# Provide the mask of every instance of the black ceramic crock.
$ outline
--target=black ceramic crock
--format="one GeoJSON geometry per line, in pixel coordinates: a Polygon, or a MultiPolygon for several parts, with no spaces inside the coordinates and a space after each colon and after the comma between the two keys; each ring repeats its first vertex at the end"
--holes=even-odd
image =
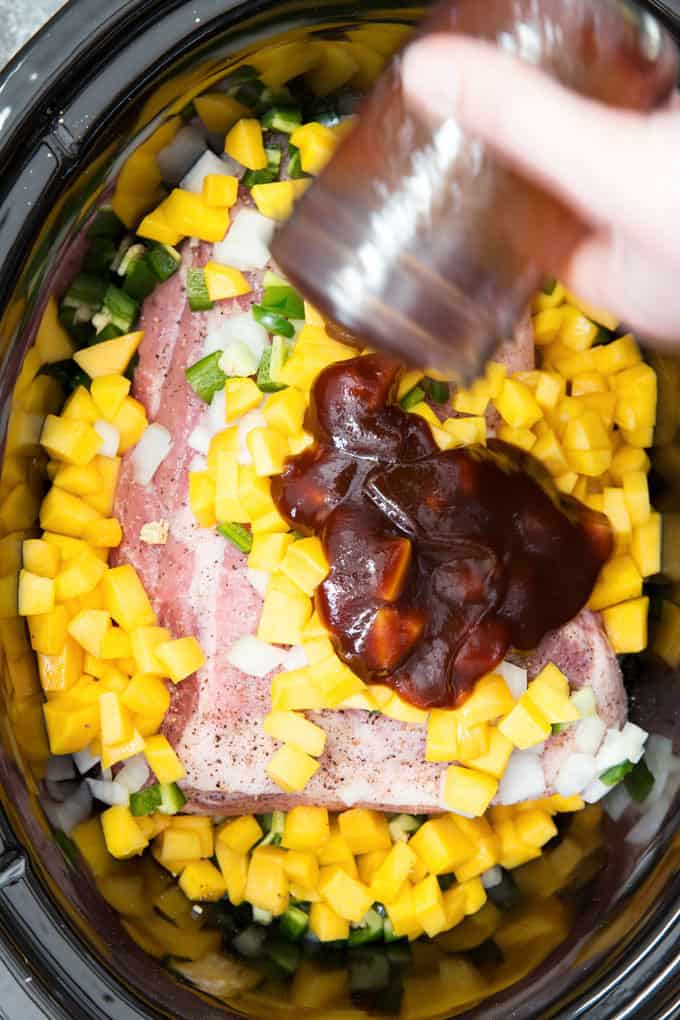
{"type": "MultiPolygon", "coordinates": [[[[142,0],[73,0],[0,74],[0,436],[5,434],[11,390],[33,332],[42,298],[89,201],[105,190],[135,140],[161,121],[172,101],[203,78],[291,32],[324,35],[358,25],[416,21],[417,7],[374,0],[142,0]]],[[[36,809],[35,795],[14,763],[10,722],[0,719],[0,954],[23,990],[10,1014],[20,1020],[32,1010],[51,1018],[75,1020],[170,1017],[209,1020],[237,1014],[180,983],[132,943],[86,877],[63,855],[36,809]]],[[[677,801],[649,846],[627,856],[611,845],[608,863],[592,885],[570,941],[549,956],[534,973],[464,1014],[471,1018],[586,1017],[590,1020],[669,1020],[680,1015],[680,835],[677,801]]],[[[680,2],[657,0],[647,6],[680,37],[680,2]]],[[[643,713],[655,709],[642,683],[633,703],[643,713]]],[[[678,732],[677,708],[662,708],[667,733],[678,732]]],[[[677,677],[665,675],[661,684],[679,690],[677,677]]]]}

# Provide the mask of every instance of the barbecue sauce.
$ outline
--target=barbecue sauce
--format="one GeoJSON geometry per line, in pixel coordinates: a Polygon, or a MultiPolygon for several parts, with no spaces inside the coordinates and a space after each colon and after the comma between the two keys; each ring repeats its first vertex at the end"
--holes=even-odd
{"type": "Polygon", "coordinates": [[[497,440],[487,446],[439,451],[425,420],[404,411],[392,400],[399,364],[383,355],[373,354],[333,365],[321,373],[313,388],[307,422],[316,442],[288,463],[282,475],[272,479],[272,494],[279,510],[297,530],[320,535],[331,570],[316,594],[316,606],[340,657],[365,681],[391,685],[403,698],[420,707],[454,707],[472,688],[478,678],[501,662],[509,648],[534,649],[545,633],[567,622],[586,604],[600,569],[613,550],[607,518],[551,490],[543,468],[526,454],[497,440]]]}

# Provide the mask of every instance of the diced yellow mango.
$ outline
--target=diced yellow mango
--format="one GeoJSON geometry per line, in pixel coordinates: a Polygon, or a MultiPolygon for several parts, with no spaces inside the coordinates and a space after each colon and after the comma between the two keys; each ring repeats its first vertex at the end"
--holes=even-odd
{"type": "Polygon", "coordinates": [[[225,879],[227,887],[227,895],[231,903],[236,906],[243,902],[245,895],[249,860],[246,854],[240,854],[218,841],[215,852],[220,869],[225,879]]]}
{"type": "Polygon", "coordinates": [[[427,731],[425,759],[430,762],[443,762],[455,760],[458,752],[457,739],[457,719],[454,711],[447,709],[432,709],[429,714],[427,731]]]}
{"type": "Polygon", "coordinates": [[[473,846],[457,826],[454,819],[446,815],[426,821],[411,838],[408,844],[425,866],[430,874],[436,875],[450,873],[473,853],[473,846]]]}
{"type": "Polygon", "coordinates": [[[270,588],[265,597],[258,626],[257,636],[267,643],[296,645],[302,642],[302,629],[311,616],[312,610],[311,600],[303,594],[286,593],[270,588]]]}
{"type": "Polygon", "coordinates": [[[23,569],[19,572],[18,593],[18,611],[20,616],[27,616],[48,613],[54,609],[55,603],[55,583],[52,578],[44,577],[23,569]]]}
{"type": "Polygon", "coordinates": [[[527,451],[531,450],[535,444],[537,436],[528,429],[515,429],[506,424],[502,421],[498,428],[497,433],[498,438],[507,443],[527,451]]]}
{"type": "Polygon", "coordinates": [[[209,92],[194,98],[194,104],[198,115],[208,131],[215,134],[224,134],[240,119],[247,116],[249,112],[248,108],[227,94],[220,92],[209,92]]]}
{"type": "Polygon", "coordinates": [[[189,900],[207,902],[217,902],[227,893],[227,885],[219,870],[209,861],[202,860],[189,863],[182,873],[179,882],[179,887],[189,900]]]}
{"type": "Polygon", "coordinates": [[[185,771],[176,753],[164,735],[158,734],[146,738],[144,752],[149,765],[160,783],[167,783],[176,782],[185,777],[185,771]]]}
{"type": "Polygon", "coordinates": [[[502,867],[510,869],[518,866],[540,856],[541,852],[539,848],[530,845],[520,838],[513,818],[508,818],[493,825],[500,844],[499,862],[502,867]]]}
{"type": "Polygon", "coordinates": [[[287,438],[272,428],[254,428],[248,432],[246,441],[257,476],[266,477],[282,473],[289,450],[287,438]]]}
{"type": "Polygon", "coordinates": [[[38,667],[41,684],[45,693],[53,693],[67,690],[75,684],[82,672],[83,660],[83,653],[81,647],[68,635],[61,650],[57,653],[38,654],[38,667]]]}
{"type": "Polygon", "coordinates": [[[128,711],[121,705],[119,697],[115,692],[104,691],[99,697],[100,729],[102,744],[113,745],[127,742],[132,738],[133,730],[132,719],[128,711]]]}
{"type": "Polygon", "coordinates": [[[643,470],[629,472],[624,475],[622,481],[626,507],[629,515],[631,524],[635,526],[644,525],[649,519],[651,511],[647,475],[643,470]]]}
{"type": "Polygon", "coordinates": [[[137,229],[137,233],[141,237],[156,241],[161,244],[175,246],[181,241],[182,235],[168,219],[166,203],[162,203],[144,216],[137,229]]]}
{"type": "Polygon", "coordinates": [[[137,331],[78,350],[74,355],[74,359],[81,369],[93,380],[101,376],[124,375],[143,338],[143,331],[137,331]]]}
{"type": "Polygon", "coordinates": [[[262,837],[263,833],[259,824],[253,815],[244,815],[224,823],[217,832],[216,841],[223,844],[238,854],[247,854],[262,837]]]}
{"type": "Polygon", "coordinates": [[[512,379],[506,379],[500,394],[494,401],[495,406],[501,416],[508,425],[514,428],[529,428],[542,418],[543,413],[529,387],[512,379]]]}
{"type": "Polygon", "coordinates": [[[225,142],[225,152],[239,163],[251,170],[260,170],[267,167],[267,158],[264,147],[262,128],[258,120],[244,117],[238,120],[226,135],[225,142]]]}
{"type": "Polygon", "coordinates": [[[530,683],[525,697],[541,714],[551,724],[577,721],[581,715],[569,699],[569,687],[567,679],[553,663],[548,663],[530,683]]]}
{"type": "Polygon", "coordinates": [[[661,515],[657,513],[651,513],[648,520],[644,523],[633,528],[630,551],[632,557],[642,577],[649,577],[661,571],[661,555],[662,521],[661,515]]]}
{"type": "Polygon", "coordinates": [[[86,466],[93,460],[102,443],[102,439],[93,427],[86,422],[73,419],[48,415],[45,420],[39,442],[51,457],[61,462],[76,466],[86,466]]]}
{"type": "Polygon", "coordinates": [[[645,474],[649,471],[650,464],[649,459],[642,449],[624,444],[615,451],[609,470],[612,479],[616,484],[623,485],[624,479],[629,473],[641,472],[645,474]]]}
{"type": "Polygon", "coordinates": [[[142,853],[148,844],[128,807],[120,806],[113,806],[101,814],[101,825],[107,849],[114,858],[127,859],[142,853]]]}
{"type": "Polygon", "coordinates": [[[102,745],[101,750],[102,766],[105,768],[111,767],[119,762],[130,758],[143,751],[145,747],[145,740],[139,732],[133,726],[132,735],[129,740],[126,740],[118,744],[106,745],[102,745]]]}
{"type": "Polygon", "coordinates": [[[402,890],[398,898],[386,906],[387,912],[393,927],[394,933],[397,937],[407,937],[411,939],[418,937],[423,931],[416,910],[412,887],[407,884],[402,890]]]}
{"type": "Polygon", "coordinates": [[[608,344],[599,346],[593,349],[596,370],[605,375],[613,375],[638,364],[641,360],[641,355],[636,342],[631,333],[626,335],[608,344]]]}
{"type": "Polygon", "coordinates": [[[547,429],[545,433],[537,439],[531,450],[532,455],[543,464],[548,472],[554,476],[562,475],[568,471],[569,467],[565,454],[555,434],[551,429],[547,429]]]}
{"type": "MultiPolygon", "coordinates": [[[[370,882],[370,891],[374,900],[384,904],[392,902],[396,899],[404,883],[412,874],[416,861],[416,853],[407,843],[399,842],[392,846],[384,859],[376,869],[370,882]]],[[[373,851],[373,853],[381,853],[384,851],[373,851]]]]}
{"type": "Polygon", "coordinates": [[[154,626],[141,626],[132,630],[130,634],[132,653],[136,663],[137,671],[142,674],[147,673],[163,676],[165,668],[154,652],[159,645],[171,640],[170,632],[165,628],[154,626]]]}
{"type": "Polygon", "coordinates": [[[373,903],[371,891],[356,879],[351,877],[339,865],[332,865],[321,869],[318,884],[318,889],[322,897],[338,915],[348,921],[358,923],[364,916],[373,903]]]}
{"type": "Polygon", "coordinates": [[[420,925],[431,938],[448,928],[448,923],[441,890],[435,876],[431,875],[413,887],[413,898],[416,917],[420,925]]]}
{"type": "Polygon", "coordinates": [[[251,855],[249,864],[245,892],[245,897],[252,905],[269,912],[275,916],[279,916],[287,909],[289,898],[289,883],[283,867],[283,857],[279,859],[257,850],[251,855]]]}
{"type": "Polygon", "coordinates": [[[327,843],[330,835],[328,812],[326,808],[300,805],[291,809],[286,815],[282,846],[292,850],[306,851],[319,849],[327,843]]]}
{"type": "Polygon", "coordinates": [[[165,215],[172,228],[182,235],[189,235],[214,244],[223,240],[229,228],[229,211],[225,208],[209,207],[202,195],[175,187],[163,204],[165,215]]]}
{"type": "Polygon", "coordinates": [[[292,747],[315,757],[320,756],[324,750],[326,735],[323,729],[304,717],[293,712],[273,711],[266,716],[263,723],[263,729],[270,737],[288,744],[292,747]]]}
{"type": "Polygon", "coordinates": [[[248,566],[253,569],[270,571],[279,567],[289,546],[294,540],[292,534],[269,534],[255,535],[248,559],[248,566]]]}
{"type": "Polygon", "coordinates": [[[116,548],[121,544],[122,538],[122,529],[119,521],[115,518],[101,518],[103,519],[91,522],[86,527],[84,533],[84,539],[93,546],[101,548],[116,548]]]}
{"type": "Polygon", "coordinates": [[[475,757],[466,758],[465,763],[475,770],[489,773],[499,779],[503,776],[513,749],[513,743],[495,727],[489,727],[489,737],[487,750],[475,757]]]}
{"type": "MultiPolygon", "coordinates": [[[[23,566],[26,571],[47,578],[54,578],[58,572],[60,559],[60,553],[58,548],[40,539],[25,539],[22,544],[22,556],[23,566]]],[[[2,567],[6,569],[4,562],[2,567]]]]}
{"type": "Polygon", "coordinates": [[[251,193],[254,201],[259,212],[266,217],[278,221],[285,221],[291,215],[295,201],[309,186],[310,180],[302,179],[259,184],[252,186],[251,193]]]}
{"type": "Polygon", "coordinates": [[[215,262],[208,262],[204,268],[204,275],[210,301],[216,301],[230,299],[250,292],[252,287],[241,271],[215,262]]]}
{"type": "Polygon", "coordinates": [[[640,597],[642,593],[642,577],[632,557],[626,554],[622,554],[614,557],[602,568],[588,604],[593,611],[598,611],[621,602],[640,597]]]}
{"type": "Polygon", "coordinates": [[[649,601],[648,597],[639,597],[602,610],[603,623],[610,642],[615,653],[620,654],[639,652],[645,649],[647,645],[647,625],[649,601]]]}
{"type": "Polygon", "coordinates": [[[137,443],[141,438],[148,425],[148,421],[144,407],[140,402],[131,397],[126,396],[111,423],[117,430],[119,434],[119,453],[123,454],[137,443]]]}
{"type": "Polygon", "coordinates": [[[202,856],[201,842],[198,833],[191,830],[178,829],[171,827],[164,830],[156,839],[154,848],[158,853],[159,862],[165,864],[169,862],[182,860],[187,863],[200,860],[202,856]]]}
{"type": "Polygon", "coordinates": [[[272,394],[267,397],[263,408],[263,414],[269,427],[276,430],[285,435],[295,435],[302,429],[307,403],[304,393],[294,387],[287,387],[286,389],[272,394]]]}
{"type": "Polygon", "coordinates": [[[202,667],[205,662],[205,657],[195,637],[188,636],[181,638],[160,643],[155,647],[154,654],[165,668],[162,675],[167,675],[176,685],[202,667]]]}
{"type": "Polygon", "coordinates": [[[44,704],[43,708],[51,754],[69,754],[84,750],[99,733],[99,713],[97,704],[91,704],[76,708],[72,706],[62,707],[55,701],[44,704]]]}
{"type": "Polygon", "coordinates": [[[157,676],[147,673],[136,673],[130,680],[121,696],[121,703],[132,712],[139,715],[155,717],[164,715],[170,705],[170,694],[162,680],[157,676]]]}
{"type": "Polygon", "coordinates": [[[110,422],[114,420],[120,409],[123,402],[129,393],[131,385],[130,380],[121,374],[110,374],[101,376],[92,380],[90,391],[91,396],[101,417],[110,422]]]}
{"type": "Polygon", "coordinates": [[[138,627],[153,625],[157,622],[155,614],[137,573],[131,565],[126,564],[107,570],[103,582],[108,611],[115,621],[126,630],[131,631],[138,627]]]}
{"type": "Polygon", "coordinates": [[[533,317],[533,330],[535,343],[539,346],[544,346],[553,342],[557,337],[562,325],[564,310],[562,307],[549,307],[539,310],[533,317]]]}
{"type": "Polygon", "coordinates": [[[308,667],[276,674],[272,680],[271,689],[272,709],[276,711],[296,710],[294,711],[315,710],[323,709],[324,701],[322,693],[313,680],[312,674],[308,667]]]}
{"type": "Polygon", "coordinates": [[[99,816],[95,816],[77,825],[72,831],[70,837],[74,842],[92,874],[97,878],[109,875],[117,870],[118,865],[107,848],[99,816]]]}
{"type": "Polygon", "coordinates": [[[468,416],[470,417],[452,418],[446,419],[443,425],[444,430],[453,440],[453,447],[486,443],[486,419],[479,416],[468,416]]]}
{"type": "Polygon", "coordinates": [[[462,883],[478,876],[498,863],[500,850],[500,845],[498,839],[486,818],[467,819],[456,815],[454,819],[456,825],[474,848],[474,852],[455,868],[455,874],[458,881],[462,883]]]}
{"type": "Polygon", "coordinates": [[[234,377],[227,379],[225,386],[226,406],[226,421],[229,422],[241,417],[245,413],[258,407],[262,401],[262,393],[257,386],[254,380],[250,378],[234,377]]]}
{"type": "Polygon", "coordinates": [[[482,815],[495,795],[498,787],[498,781],[488,774],[460,766],[453,765],[447,768],[444,778],[442,795],[444,803],[450,810],[474,817],[482,815]]]}
{"type": "Polygon", "coordinates": [[[337,819],[340,834],[347,844],[353,854],[362,854],[381,849],[389,849],[391,845],[391,839],[386,819],[383,813],[362,808],[353,808],[339,814],[337,819]]]}
{"type": "Polygon", "coordinates": [[[284,870],[291,884],[291,892],[293,892],[293,887],[308,890],[310,894],[317,887],[319,875],[319,865],[316,856],[310,851],[291,850],[286,855],[284,862],[284,870]]]}
{"type": "Polygon", "coordinates": [[[291,143],[299,148],[302,169],[307,173],[314,175],[320,173],[333,154],[337,145],[338,139],[328,127],[316,122],[310,122],[294,130],[291,136],[291,143]]]}
{"type": "Polygon", "coordinates": [[[347,939],[349,935],[349,922],[334,911],[332,907],[325,903],[316,902],[311,905],[309,917],[309,930],[322,942],[333,942],[347,939]]]}
{"type": "Polygon", "coordinates": [[[58,601],[63,602],[81,597],[93,591],[100,583],[107,572],[107,565],[87,547],[84,552],[66,563],[63,568],[57,575],[54,582],[55,595],[58,601]]]}
{"type": "Polygon", "coordinates": [[[227,174],[207,174],[203,180],[202,195],[204,202],[211,207],[231,208],[236,202],[238,195],[238,178],[227,174]]]}
{"type": "Polygon", "coordinates": [[[280,567],[281,571],[302,591],[310,597],[328,574],[329,566],[320,540],[316,536],[299,540],[289,545],[280,567]]]}
{"type": "Polygon", "coordinates": [[[63,606],[56,606],[51,612],[30,616],[28,622],[31,645],[34,651],[50,656],[58,655],[64,646],[67,634],[68,614],[63,606]]]}
{"type": "Polygon", "coordinates": [[[532,746],[546,739],[551,734],[551,725],[540,710],[525,693],[511,711],[500,723],[498,728],[502,735],[512,742],[514,746],[522,750],[532,746]]]}
{"type": "MultiPolygon", "coordinates": [[[[202,527],[207,528],[214,527],[216,520],[216,482],[206,471],[189,471],[189,505],[194,516],[202,527]]],[[[234,520],[233,515],[227,519],[234,520]]]]}
{"type": "Polygon", "coordinates": [[[576,308],[567,306],[562,309],[562,320],[559,332],[559,342],[571,349],[578,352],[589,349],[592,345],[598,331],[598,327],[576,308]]]}

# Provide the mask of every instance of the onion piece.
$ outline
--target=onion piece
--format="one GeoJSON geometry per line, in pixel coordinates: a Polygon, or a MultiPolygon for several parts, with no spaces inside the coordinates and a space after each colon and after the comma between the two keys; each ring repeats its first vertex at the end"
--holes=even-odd
{"type": "Polygon", "coordinates": [[[672,760],[672,740],[659,735],[651,734],[648,739],[645,748],[645,761],[654,778],[654,783],[646,800],[647,803],[652,803],[660,799],[666,787],[670,773],[672,760]]]}
{"type": "Polygon", "coordinates": [[[205,177],[212,174],[223,175],[228,173],[224,161],[208,149],[205,149],[181,180],[180,187],[184,190],[196,193],[202,193],[205,177]]]}
{"type": "Polygon", "coordinates": [[[567,758],[560,769],[555,781],[555,792],[562,796],[569,797],[582,792],[601,772],[594,756],[580,753],[574,753],[567,758]]]}
{"type": "Polygon", "coordinates": [[[148,762],[143,754],[137,754],[128,760],[116,775],[115,782],[126,789],[130,793],[135,793],[142,789],[149,778],[150,772],[148,762]]]}
{"type": "Polygon", "coordinates": [[[215,261],[240,270],[264,269],[270,258],[269,246],[274,233],[275,223],[254,210],[243,208],[235,218],[223,241],[216,243],[213,249],[213,257],[215,261]]]}
{"type": "Polygon", "coordinates": [[[247,344],[240,340],[232,340],[226,345],[219,362],[219,367],[227,377],[245,377],[254,375],[257,371],[260,359],[250,348],[247,344]]]}
{"type": "Polygon", "coordinates": [[[78,771],[82,775],[89,771],[95,766],[100,764],[100,757],[94,756],[87,748],[81,751],[73,753],[72,757],[78,771]]]}
{"type": "Polygon", "coordinates": [[[249,312],[239,314],[229,317],[222,317],[208,330],[203,349],[204,357],[219,350],[226,353],[232,343],[236,342],[247,347],[259,364],[263,353],[269,345],[268,334],[265,328],[256,321],[249,312]]]}
{"type": "Polygon", "coordinates": [[[310,664],[304,648],[300,645],[296,645],[291,647],[285,654],[282,664],[283,668],[287,671],[303,668],[310,664]]]}
{"type": "Polygon", "coordinates": [[[595,755],[598,751],[604,738],[606,731],[606,725],[599,716],[593,715],[581,719],[575,726],[573,730],[575,751],[583,753],[595,755]]]}
{"type": "Polygon", "coordinates": [[[580,713],[583,718],[597,713],[597,705],[595,695],[591,686],[585,686],[575,691],[571,694],[570,700],[574,706],[580,713]]]}
{"type": "Polygon", "coordinates": [[[206,149],[205,136],[198,124],[192,123],[181,128],[170,143],[156,154],[156,160],[163,180],[172,185],[179,184],[192,166],[206,149]]]}
{"type": "Polygon", "coordinates": [[[510,757],[506,770],[500,781],[494,803],[503,804],[512,804],[523,801],[535,799],[544,795],[546,789],[545,778],[542,763],[539,757],[526,751],[514,751],[510,757]]]}
{"type": "Polygon", "coordinates": [[[228,662],[247,675],[258,677],[265,677],[281,664],[286,654],[283,649],[262,641],[253,635],[246,635],[235,642],[228,651],[226,657],[228,662]]]}
{"type": "Polygon", "coordinates": [[[625,841],[637,845],[644,845],[649,844],[661,827],[670,806],[670,800],[669,796],[663,796],[646,809],[636,823],[625,836],[625,841]]]}
{"type": "Polygon", "coordinates": [[[526,748],[524,753],[531,754],[535,756],[539,756],[543,754],[546,745],[546,741],[542,741],[527,748],[526,748]]]}
{"type": "Polygon", "coordinates": [[[117,457],[120,441],[120,432],[111,424],[103,420],[99,420],[94,423],[94,429],[98,433],[102,440],[102,445],[97,453],[101,456],[110,457],[117,457]]]}
{"type": "Polygon", "coordinates": [[[134,476],[137,483],[143,486],[148,485],[152,480],[155,473],[162,462],[167,456],[172,446],[172,439],[169,430],[157,422],[148,426],[133,450],[131,456],[134,476]]]}
{"type": "Polygon", "coordinates": [[[207,455],[211,439],[213,434],[210,428],[205,423],[205,418],[202,423],[195,427],[188,437],[187,442],[189,448],[202,455],[207,455]]]}
{"type": "Polygon", "coordinates": [[[45,775],[46,779],[55,782],[60,782],[76,777],[76,767],[72,755],[52,755],[48,760],[45,775]]]}
{"type": "Polygon", "coordinates": [[[481,878],[482,883],[485,889],[491,889],[501,884],[503,880],[503,873],[501,868],[497,865],[488,869],[482,873],[481,878]]]}
{"type": "Polygon", "coordinates": [[[75,778],[61,781],[57,781],[50,779],[45,779],[45,788],[49,796],[52,800],[60,803],[66,801],[77,792],[80,784],[80,780],[75,778]]]}
{"type": "Polygon", "coordinates": [[[500,663],[500,665],[496,668],[496,672],[503,677],[514,699],[517,700],[526,692],[528,683],[528,675],[527,670],[512,663],[506,660],[500,663]]]}
{"type": "Polygon", "coordinates": [[[226,421],[226,391],[223,389],[217,391],[213,396],[204,420],[204,426],[214,434],[218,433],[225,429],[226,421]]]}
{"type": "Polygon", "coordinates": [[[248,582],[261,597],[264,598],[270,581],[270,573],[253,568],[246,567],[245,572],[246,578],[248,582]]]}
{"type": "Polygon", "coordinates": [[[114,781],[106,781],[91,779],[87,779],[86,782],[93,797],[101,802],[112,806],[117,805],[126,806],[129,802],[129,792],[124,786],[114,781]]]}
{"type": "Polygon", "coordinates": [[[643,755],[647,733],[639,727],[631,723],[627,723],[622,730],[608,729],[601,747],[597,754],[597,768],[599,774],[627,760],[637,763],[643,755]]]}
{"type": "Polygon", "coordinates": [[[92,813],[92,796],[86,781],[80,784],[78,790],[62,804],[58,804],[46,798],[42,801],[44,811],[54,828],[58,829],[69,835],[76,826],[90,817],[92,813]]]}
{"type": "Polygon", "coordinates": [[[256,428],[263,428],[268,425],[261,411],[257,410],[253,410],[243,415],[238,426],[238,447],[237,460],[240,465],[247,465],[252,464],[252,458],[247,445],[247,436],[249,432],[256,428]]]}
{"type": "Polygon", "coordinates": [[[612,820],[618,822],[632,803],[632,800],[626,789],[625,785],[622,783],[610,789],[609,795],[605,799],[603,805],[604,809],[612,820]]]}
{"type": "Polygon", "coordinates": [[[612,791],[612,786],[606,784],[598,778],[592,782],[582,791],[581,795],[584,801],[589,804],[596,803],[612,791]]]}

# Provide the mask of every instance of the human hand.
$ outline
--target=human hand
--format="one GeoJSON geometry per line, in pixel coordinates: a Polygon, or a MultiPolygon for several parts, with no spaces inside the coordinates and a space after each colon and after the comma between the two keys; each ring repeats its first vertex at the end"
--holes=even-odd
{"type": "MultiPolygon", "coordinates": [[[[498,49],[492,44],[456,35],[434,35],[410,45],[403,56],[403,85],[410,102],[434,119],[454,116],[463,127],[478,136],[523,175],[561,199],[592,229],[558,275],[582,300],[607,309],[653,340],[680,341],[680,104],[677,97],[663,110],[648,114],[618,110],[575,94],[540,70],[498,49]]],[[[546,275],[557,275],[558,267],[545,265],[546,275]]]]}

